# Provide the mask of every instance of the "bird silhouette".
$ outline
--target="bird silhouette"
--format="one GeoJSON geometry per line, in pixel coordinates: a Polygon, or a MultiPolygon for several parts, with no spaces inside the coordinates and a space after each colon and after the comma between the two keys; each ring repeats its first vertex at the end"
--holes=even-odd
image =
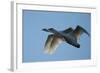
{"type": "Polygon", "coordinates": [[[50,32],[52,34],[48,35],[48,37],[45,43],[44,49],[45,53],[52,54],[53,54],[59,45],[63,42],[65,42],[77,48],[80,48],[80,44],[78,43],[78,39],[79,40],[81,35],[84,33],[85,33],[89,36],[90,35],[85,29],[78,25],[75,29],[71,28],[71,27],[62,31],[57,31],[57,30],[53,28],[45,29],[41,29],[46,32],[50,32]]]}

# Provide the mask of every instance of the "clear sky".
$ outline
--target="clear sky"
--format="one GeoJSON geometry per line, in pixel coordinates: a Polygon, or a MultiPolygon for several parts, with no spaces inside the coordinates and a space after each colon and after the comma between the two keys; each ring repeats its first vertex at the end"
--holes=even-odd
{"type": "Polygon", "coordinates": [[[86,13],[70,12],[58,12],[42,11],[27,10],[23,10],[23,62],[33,62],[50,61],[62,61],[67,60],[65,61],[70,60],[82,60],[91,59],[91,37],[89,37],[85,34],[83,34],[78,42],[80,43],[80,48],[77,48],[72,46],[67,43],[65,43],[65,42],[60,45],[57,49],[54,54],[50,55],[44,53],[43,51],[45,42],[49,33],[42,31],[43,28],[54,28],[58,30],[58,31],[66,29],[70,27],[74,28],[75,29],[77,25],[79,25],[83,27],[85,29],[90,33],[91,33],[91,15],[90,13],[86,13]]]}

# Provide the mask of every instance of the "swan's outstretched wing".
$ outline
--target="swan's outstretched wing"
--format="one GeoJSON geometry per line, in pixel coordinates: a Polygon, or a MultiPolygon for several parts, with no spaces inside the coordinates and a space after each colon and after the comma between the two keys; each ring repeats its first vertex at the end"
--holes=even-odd
{"type": "Polygon", "coordinates": [[[44,50],[45,53],[49,52],[51,43],[53,39],[54,35],[53,37],[53,33],[52,35],[48,35],[48,37],[45,43],[44,50]]]}
{"type": "Polygon", "coordinates": [[[73,32],[77,38],[78,40],[82,34],[85,33],[89,36],[90,35],[85,29],[80,26],[77,26],[75,30],[73,32]]]}
{"type": "Polygon", "coordinates": [[[49,54],[53,54],[58,46],[59,46],[60,42],[61,44],[63,40],[61,37],[51,34],[53,35],[49,35],[46,41],[44,49],[44,52],[49,54]]]}
{"type": "Polygon", "coordinates": [[[64,30],[63,32],[68,33],[73,31],[73,30],[70,26],[70,28],[64,30]]]}

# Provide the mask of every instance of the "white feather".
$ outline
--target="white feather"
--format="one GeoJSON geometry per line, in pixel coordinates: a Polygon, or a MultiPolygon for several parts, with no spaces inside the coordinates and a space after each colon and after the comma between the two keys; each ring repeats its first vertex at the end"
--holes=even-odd
{"type": "Polygon", "coordinates": [[[63,41],[64,40],[60,37],[56,36],[50,36],[52,37],[48,37],[45,47],[44,52],[48,54],[53,54],[58,47],[63,41]]]}

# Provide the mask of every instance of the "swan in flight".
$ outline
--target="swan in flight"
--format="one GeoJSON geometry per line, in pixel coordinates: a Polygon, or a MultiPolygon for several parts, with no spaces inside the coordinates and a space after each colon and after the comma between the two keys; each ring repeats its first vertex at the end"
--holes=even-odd
{"type": "Polygon", "coordinates": [[[78,42],[79,39],[82,34],[85,33],[89,36],[89,34],[85,29],[78,25],[75,29],[71,28],[71,27],[62,31],[57,31],[57,30],[53,28],[45,29],[41,29],[46,32],[50,32],[52,34],[48,35],[48,37],[45,43],[44,49],[45,53],[52,54],[53,54],[59,45],[63,42],[65,42],[77,48],[80,48],[80,44],[78,42]]]}

